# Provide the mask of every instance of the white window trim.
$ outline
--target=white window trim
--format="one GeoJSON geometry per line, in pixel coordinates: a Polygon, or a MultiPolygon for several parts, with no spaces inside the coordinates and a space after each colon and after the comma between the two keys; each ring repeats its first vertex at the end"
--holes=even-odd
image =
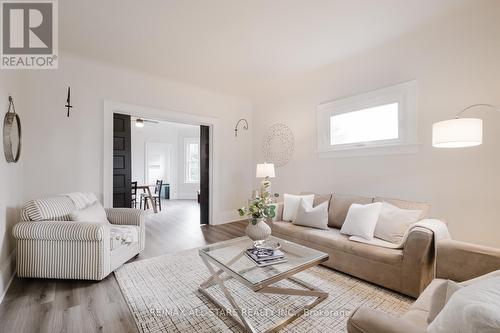
{"type": "Polygon", "coordinates": [[[198,181],[194,181],[188,180],[188,170],[189,166],[187,158],[188,156],[188,147],[190,143],[197,143],[199,148],[200,148],[200,139],[198,138],[185,138],[184,141],[184,183],[187,184],[197,184],[201,183],[198,181]]]}
{"type": "Polygon", "coordinates": [[[318,105],[317,110],[317,151],[320,157],[335,157],[358,156],[391,154],[412,153],[418,151],[417,130],[417,81],[411,81],[345,98],[318,105]],[[396,102],[399,104],[399,138],[395,139],[356,143],[332,146],[330,143],[330,117],[334,115],[350,112],[396,102]]]}

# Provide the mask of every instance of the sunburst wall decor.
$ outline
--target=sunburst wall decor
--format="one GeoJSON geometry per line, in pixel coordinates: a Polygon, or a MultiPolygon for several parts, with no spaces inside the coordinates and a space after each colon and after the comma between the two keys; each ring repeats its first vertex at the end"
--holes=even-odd
{"type": "Polygon", "coordinates": [[[294,152],[294,136],[292,130],[286,125],[281,123],[277,123],[269,127],[263,142],[262,151],[266,162],[274,163],[275,167],[281,167],[287,164],[290,160],[294,152]]]}

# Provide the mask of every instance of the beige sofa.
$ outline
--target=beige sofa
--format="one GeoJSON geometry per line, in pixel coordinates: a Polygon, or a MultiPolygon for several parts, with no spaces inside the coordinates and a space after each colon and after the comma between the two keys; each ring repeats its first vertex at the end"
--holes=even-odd
{"type": "Polygon", "coordinates": [[[276,216],[272,224],[272,232],[274,236],[292,241],[325,252],[329,254],[329,259],[323,264],[329,267],[379,285],[416,298],[431,281],[433,277],[434,250],[433,245],[433,235],[430,230],[423,228],[414,228],[409,235],[403,249],[391,249],[350,241],[347,236],[340,234],[340,229],[345,219],[350,205],[354,203],[365,204],[375,202],[385,201],[404,209],[417,209],[422,210],[421,219],[428,217],[430,207],[429,204],[378,197],[373,198],[332,194],[315,194],[314,205],[324,202],[329,200],[329,230],[323,230],[299,226],[281,220],[283,205],[279,205],[276,216]]]}
{"type": "Polygon", "coordinates": [[[398,332],[413,333],[425,333],[428,325],[427,319],[436,288],[442,281],[447,279],[459,282],[464,285],[493,275],[500,276],[500,250],[451,240],[444,240],[438,243],[438,249],[436,273],[437,277],[425,290],[411,307],[409,311],[400,318],[393,317],[380,311],[363,306],[354,311],[348,321],[347,328],[349,333],[394,333],[398,332]]]}

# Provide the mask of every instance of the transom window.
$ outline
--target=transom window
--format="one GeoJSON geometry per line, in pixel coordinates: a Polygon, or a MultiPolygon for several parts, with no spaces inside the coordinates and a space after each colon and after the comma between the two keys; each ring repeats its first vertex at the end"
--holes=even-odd
{"type": "Polygon", "coordinates": [[[325,157],[330,157],[352,155],[366,155],[407,152],[400,148],[417,145],[416,128],[416,81],[409,82],[326,103],[318,106],[317,117],[318,152],[325,157]]]}
{"type": "Polygon", "coordinates": [[[398,103],[391,103],[383,105],[331,116],[330,119],[330,146],[358,143],[366,143],[376,141],[399,139],[399,126],[398,103]]]}

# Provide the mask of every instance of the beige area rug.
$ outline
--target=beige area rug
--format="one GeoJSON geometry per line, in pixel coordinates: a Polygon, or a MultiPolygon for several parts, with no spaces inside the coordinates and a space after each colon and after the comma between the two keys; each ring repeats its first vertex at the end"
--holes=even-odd
{"type": "MultiPolygon", "coordinates": [[[[220,310],[197,290],[199,284],[209,277],[208,271],[199,257],[197,249],[176,253],[130,263],[123,266],[114,273],[139,330],[143,332],[242,332],[239,326],[225,313],[220,310]]],[[[329,297],[306,314],[286,326],[282,332],[345,332],[347,319],[352,311],[362,304],[378,309],[390,314],[399,315],[408,309],[413,300],[396,293],[324,267],[317,266],[295,276],[329,293],[329,297]]],[[[264,331],[280,320],[287,317],[287,312],[282,309],[294,310],[312,299],[307,297],[260,294],[254,293],[234,280],[226,280],[226,285],[242,309],[249,314],[253,326],[260,331],[264,331]]],[[[214,286],[209,289],[218,300],[228,304],[218,286],[214,286]]],[[[290,282],[281,282],[275,286],[286,287],[290,282]]]]}

